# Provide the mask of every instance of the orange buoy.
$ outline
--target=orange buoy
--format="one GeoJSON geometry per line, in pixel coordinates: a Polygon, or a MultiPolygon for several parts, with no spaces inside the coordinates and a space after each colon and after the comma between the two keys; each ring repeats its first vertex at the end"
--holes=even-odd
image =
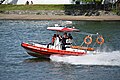
{"type": "Polygon", "coordinates": [[[92,38],[90,36],[86,36],[84,40],[84,43],[88,45],[92,43],[92,38]],[[89,41],[86,40],[90,39],[89,40],[89,41]]]}
{"type": "Polygon", "coordinates": [[[97,37],[96,42],[101,45],[104,43],[104,38],[102,36],[98,36],[100,37],[97,37]]]}

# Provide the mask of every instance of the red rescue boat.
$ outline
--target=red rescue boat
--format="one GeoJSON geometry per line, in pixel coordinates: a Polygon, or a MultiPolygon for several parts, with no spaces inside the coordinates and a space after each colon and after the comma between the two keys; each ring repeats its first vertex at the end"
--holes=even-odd
{"type": "MultiPolygon", "coordinates": [[[[28,54],[32,56],[37,57],[49,58],[51,54],[52,55],[68,55],[77,56],[81,56],[87,54],[88,52],[92,52],[96,49],[89,47],[88,46],[89,45],[88,43],[92,43],[90,42],[91,40],[87,42],[87,41],[88,40],[83,40],[86,41],[86,42],[84,42],[88,47],[79,46],[74,46],[70,44],[71,45],[67,45],[67,48],[65,44],[65,48],[66,47],[64,51],[61,47],[62,44],[57,44],[57,46],[53,44],[54,45],[49,45],[49,46],[48,48],[48,44],[42,44],[34,42],[30,42],[30,43],[23,42],[21,45],[27,52],[28,54]]],[[[50,27],[46,28],[49,30],[53,30],[59,32],[79,32],[79,29],[71,28],[56,26],[54,27],[50,27]]],[[[101,45],[103,41],[101,41],[100,42],[97,37],[97,41],[99,41],[99,43],[101,42],[101,45]]],[[[90,36],[87,36],[88,39],[90,36]]]]}

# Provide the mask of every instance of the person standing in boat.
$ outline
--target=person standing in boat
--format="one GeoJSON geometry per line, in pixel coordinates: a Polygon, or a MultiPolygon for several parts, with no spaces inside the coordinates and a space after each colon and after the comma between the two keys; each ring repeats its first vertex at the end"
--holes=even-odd
{"type": "Polygon", "coordinates": [[[66,46],[66,41],[68,38],[67,33],[65,32],[62,39],[62,50],[66,50],[65,44],[66,46]]]}
{"type": "Polygon", "coordinates": [[[52,38],[52,42],[47,45],[47,48],[49,48],[49,45],[54,45],[56,38],[57,35],[55,33],[52,38]]]}
{"type": "Polygon", "coordinates": [[[72,42],[73,38],[72,36],[69,32],[68,37],[68,39],[66,39],[66,43],[65,47],[70,47],[71,46],[73,41],[72,42]]]}
{"type": "Polygon", "coordinates": [[[52,45],[54,45],[55,40],[57,36],[55,33],[52,38],[52,45]]]}
{"type": "Polygon", "coordinates": [[[60,36],[58,33],[57,36],[55,40],[54,47],[57,49],[61,50],[61,47],[60,36]]]}

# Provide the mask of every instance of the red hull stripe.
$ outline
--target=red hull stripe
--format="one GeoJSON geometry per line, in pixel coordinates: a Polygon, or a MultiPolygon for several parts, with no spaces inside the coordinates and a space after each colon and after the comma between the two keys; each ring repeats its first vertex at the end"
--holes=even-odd
{"type": "Polygon", "coordinates": [[[22,43],[21,46],[24,47],[24,48],[34,52],[38,53],[42,55],[50,55],[54,54],[67,55],[72,55],[77,56],[87,54],[84,52],[76,52],[63,50],[58,50],[46,48],[40,47],[35,46],[30,44],[24,43],[22,43]]]}

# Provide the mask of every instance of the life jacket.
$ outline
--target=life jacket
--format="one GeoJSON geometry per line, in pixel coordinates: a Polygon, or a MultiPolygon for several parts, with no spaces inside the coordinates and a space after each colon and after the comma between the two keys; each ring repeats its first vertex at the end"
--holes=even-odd
{"type": "Polygon", "coordinates": [[[52,37],[52,43],[56,42],[55,41],[55,37],[52,37]]]}

